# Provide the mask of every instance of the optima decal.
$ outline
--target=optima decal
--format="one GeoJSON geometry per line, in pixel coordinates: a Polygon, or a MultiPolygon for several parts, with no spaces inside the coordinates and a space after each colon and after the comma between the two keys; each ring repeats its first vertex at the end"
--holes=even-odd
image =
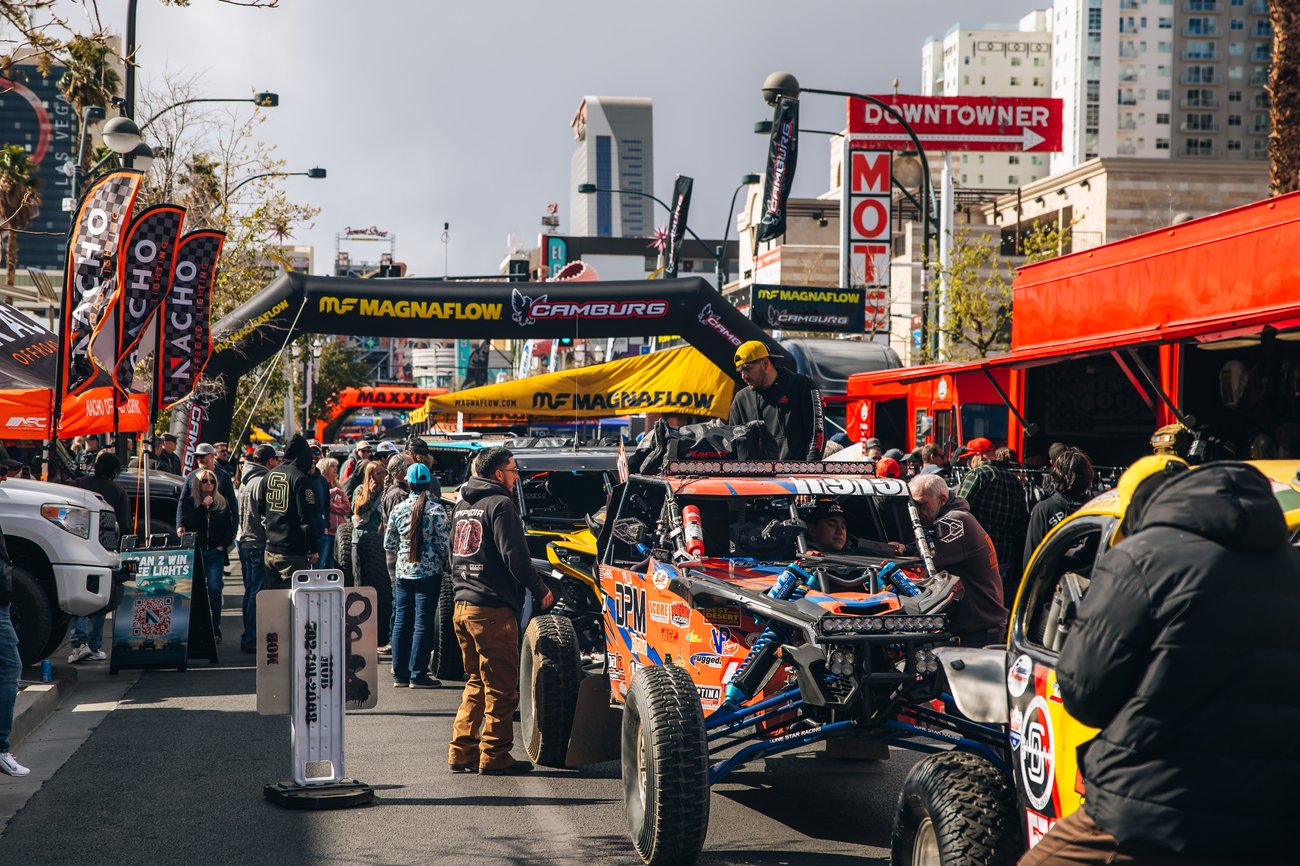
{"type": "Polygon", "coordinates": [[[503,305],[472,302],[450,302],[403,300],[385,300],[349,297],[322,296],[319,300],[318,312],[340,315],[358,314],[362,316],[385,318],[459,320],[500,320],[503,305]]]}

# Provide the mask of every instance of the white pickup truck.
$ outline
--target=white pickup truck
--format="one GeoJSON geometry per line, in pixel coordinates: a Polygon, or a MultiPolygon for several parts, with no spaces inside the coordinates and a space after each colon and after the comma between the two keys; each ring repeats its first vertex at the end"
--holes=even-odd
{"type": "Polygon", "coordinates": [[[115,601],[114,579],[121,567],[117,521],[113,510],[100,495],[76,487],[39,481],[10,478],[0,483],[0,524],[13,566],[13,598],[11,612],[19,640],[20,654],[24,665],[36,664],[56,650],[66,636],[70,616],[85,616],[103,611],[115,601]]]}

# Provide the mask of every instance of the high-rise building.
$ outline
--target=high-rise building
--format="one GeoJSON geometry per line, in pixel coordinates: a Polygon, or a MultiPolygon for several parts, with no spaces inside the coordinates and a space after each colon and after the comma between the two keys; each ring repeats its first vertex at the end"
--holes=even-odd
{"type": "Polygon", "coordinates": [[[1051,157],[1052,172],[1064,171],[1093,157],[1267,159],[1269,100],[1265,89],[1271,55],[1272,32],[1265,0],[1055,0],[1052,12],[1053,50],[1053,95],[1064,100],[1064,151],[1051,157]]]}
{"type": "Polygon", "coordinates": [[[654,222],[654,201],[641,195],[617,194],[614,189],[650,194],[654,193],[652,101],[648,98],[585,96],[571,123],[579,147],[573,155],[571,165],[571,235],[592,237],[647,237],[652,233],[654,222]],[[594,184],[602,192],[585,195],[576,192],[579,184],[594,184]]]}
{"type": "MultiPolygon", "coordinates": [[[[922,95],[1036,97],[1052,96],[1052,54],[1050,9],[1029,12],[1017,25],[988,24],[979,26],[956,24],[940,39],[929,38],[922,47],[922,95]]],[[[954,171],[960,186],[972,189],[1010,189],[1036,180],[1048,174],[1049,162],[1045,154],[981,152],[954,154],[954,171]]]]}

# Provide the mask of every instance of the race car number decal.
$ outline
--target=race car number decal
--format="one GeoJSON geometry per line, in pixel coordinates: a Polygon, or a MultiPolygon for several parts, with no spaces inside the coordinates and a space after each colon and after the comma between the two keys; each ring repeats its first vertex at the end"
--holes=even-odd
{"type": "Polygon", "coordinates": [[[805,494],[837,496],[856,495],[870,496],[875,495],[899,496],[908,494],[908,487],[899,479],[880,478],[827,477],[823,478],[797,478],[792,480],[796,493],[805,494]]]}
{"type": "Polygon", "coordinates": [[[647,607],[646,590],[622,583],[616,583],[614,591],[615,619],[617,625],[639,633],[644,634],[646,627],[646,615],[647,607]]]}
{"type": "Polygon", "coordinates": [[[1047,703],[1043,696],[1035,696],[1029,705],[1024,717],[1022,739],[1019,759],[1027,798],[1034,809],[1043,809],[1051,802],[1054,784],[1055,759],[1054,754],[1054,735],[1047,703]]]}

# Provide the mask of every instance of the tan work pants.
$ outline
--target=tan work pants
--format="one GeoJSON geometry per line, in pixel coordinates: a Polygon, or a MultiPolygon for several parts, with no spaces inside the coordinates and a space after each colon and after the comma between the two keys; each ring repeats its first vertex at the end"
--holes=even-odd
{"type": "Polygon", "coordinates": [[[467,680],[455,721],[449,751],[449,763],[453,765],[477,764],[480,769],[498,769],[512,763],[513,716],[518,704],[519,641],[516,615],[510,607],[481,607],[457,601],[453,619],[454,629],[461,651],[467,680]]]}

